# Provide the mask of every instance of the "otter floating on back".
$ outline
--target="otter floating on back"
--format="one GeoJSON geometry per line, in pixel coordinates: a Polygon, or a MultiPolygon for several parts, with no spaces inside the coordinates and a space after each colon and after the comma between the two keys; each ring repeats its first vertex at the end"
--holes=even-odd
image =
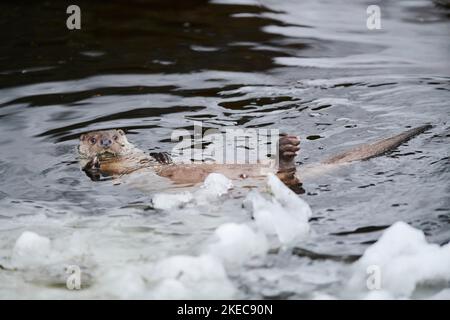
{"type": "MultiPolygon", "coordinates": [[[[280,180],[296,192],[301,192],[301,184],[296,171],[295,158],[298,153],[300,141],[297,136],[281,135],[278,144],[278,163],[264,164],[190,164],[175,164],[167,153],[154,153],[146,154],[128,141],[124,132],[120,130],[107,130],[91,132],[81,135],[79,149],[82,168],[91,179],[96,180],[102,175],[107,175],[115,177],[134,172],[143,169],[151,170],[162,177],[168,178],[176,183],[185,183],[190,184],[202,182],[209,173],[215,172],[220,173],[231,179],[255,178],[264,176],[269,172],[276,173],[280,180]]],[[[369,144],[365,144],[332,157],[310,168],[309,172],[320,172],[322,168],[368,159],[385,154],[417,135],[431,128],[431,125],[424,125],[406,131],[398,135],[369,144]]]]}

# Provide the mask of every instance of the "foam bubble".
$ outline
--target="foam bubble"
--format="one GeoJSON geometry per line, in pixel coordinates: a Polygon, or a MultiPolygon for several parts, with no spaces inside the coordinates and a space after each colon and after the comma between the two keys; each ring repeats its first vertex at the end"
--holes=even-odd
{"type": "Polygon", "coordinates": [[[51,242],[48,238],[41,236],[36,233],[29,231],[24,231],[17,240],[14,246],[11,257],[12,264],[19,267],[25,267],[31,265],[42,264],[49,256],[51,252],[51,242]]]}
{"type": "Polygon", "coordinates": [[[314,292],[312,295],[312,300],[337,300],[337,298],[336,297],[326,293],[318,292],[314,292]]]}
{"type": "Polygon", "coordinates": [[[109,267],[99,273],[100,277],[94,286],[101,296],[124,299],[229,299],[234,298],[236,291],[229,279],[220,260],[210,255],[192,256],[181,255],[164,258],[156,262],[142,263],[125,267],[109,267]]]}
{"type": "Polygon", "coordinates": [[[219,196],[226,194],[233,186],[231,180],[227,178],[223,175],[218,173],[212,173],[207,176],[200,189],[199,193],[206,195],[219,196]]]}
{"type": "Polygon", "coordinates": [[[258,191],[251,191],[246,198],[245,203],[250,205],[253,212],[253,216],[258,227],[267,234],[272,234],[277,236],[280,242],[284,245],[292,245],[305,238],[308,234],[310,229],[308,219],[312,215],[311,210],[308,204],[300,198],[291,190],[286,187],[275,175],[270,174],[268,180],[268,184],[272,197],[269,199],[264,198],[258,191]]]}
{"type": "Polygon", "coordinates": [[[190,192],[186,192],[176,193],[158,193],[154,195],[152,199],[153,207],[157,209],[167,210],[175,208],[179,208],[185,205],[193,200],[193,196],[190,192]]]}
{"type": "Polygon", "coordinates": [[[149,281],[156,283],[152,293],[153,298],[158,299],[232,299],[236,291],[228,278],[224,268],[218,259],[209,255],[203,255],[198,257],[186,256],[173,256],[159,261],[150,271],[147,275],[149,281]]]}
{"type": "Polygon", "coordinates": [[[372,290],[374,291],[370,291],[367,295],[362,298],[365,300],[392,300],[395,298],[390,292],[383,290],[372,290]]]}
{"type": "Polygon", "coordinates": [[[154,195],[152,199],[153,207],[157,209],[168,210],[182,207],[190,203],[195,204],[207,204],[212,200],[226,194],[233,186],[232,182],[222,174],[214,173],[210,173],[206,178],[200,188],[193,192],[188,191],[177,193],[158,193],[154,195]]]}
{"type": "Polygon", "coordinates": [[[447,284],[450,279],[450,244],[443,246],[427,243],[426,239],[422,231],[414,228],[403,222],[397,222],[385,231],[378,241],[367,249],[364,254],[354,265],[354,273],[350,282],[350,287],[354,289],[364,290],[368,276],[368,267],[376,266],[379,271],[381,289],[387,292],[397,298],[406,298],[411,297],[417,286],[423,284],[431,285],[435,284],[438,285],[447,284]]]}
{"type": "Polygon", "coordinates": [[[436,294],[430,297],[429,299],[434,300],[450,300],[450,289],[448,288],[442,290],[436,294]]]}
{"type": "Polygon", "coordinates": [[[228,266],[238,266],[243,264],[252,258],[265,256],[269,248],[267,240],[264,234],[256,232],[247,225],[243,224],[227,223],[218,227],[214,233],[215,242],[211,243],[206,250],[208,253],[217,257],[223,261],[228,266]]]}
{"type": "Polygon", "coordinates": [[[128,299],[143,299],[147,298],[148,292],[144,278],[140,273],[141,269],[136,266],[127,266],[119,268],[112,268],[103,272],[95,286],[100,295],[113,298],[128,299]]]}
{"type": "Polygon", "coordinates": [[[292,212],[296,212],[296,216],[300,219],[305,222],[312,216],[312,212],[307,202],[302,199],[284,184],[277,176],[273,174],[268,174],[268,185],[276,200],[277,200],[281,203],[283,207],[292,212]]]}

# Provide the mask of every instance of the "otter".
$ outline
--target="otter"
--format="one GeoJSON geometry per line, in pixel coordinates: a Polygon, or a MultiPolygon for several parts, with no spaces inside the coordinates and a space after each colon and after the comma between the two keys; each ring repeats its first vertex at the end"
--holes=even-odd
{"type": "MultiPolygon", "coordinates": [[[[83,170],[91,179],[98,180],[102,175],[117,177],[141,170],[148,169],[160,176],[180,184],[195,184],[203,181],[209,173],[215,172],[220,173],[233,180],[239,179],[263,177],[269,172],[275,173],[281,181],[297,193],[303,193],[302,185],[296,169],[295,159],[300,149],[300,139],[293,135],[281,134],[278,140],[278,163],[238,164],[234,165],[228,164],[176,164],[167,152],[147,154],[129,142],[123,130],[118,129],[89,132],[81,135],[78,149],[83,170]]],[[[428,124],[405,131],[400,134],[371,143],[362,145],[329,158],[313,166],[305,167],[301,173],[305,174],[323,171],[323,169],[357,161],[365,160],[382,155],[393,150],[403,143],[432,127],[428,124]]]]}
{"type": "Polygon", "coordinates": [[[245,179],[265,176],[269,172],[275,172],[283,182],[293,188],[301,184],[295,174],[295,157],[298,153],[300,140],[296,136],[281,134],[278,143],[278,163],[271,162],[254,165],[248,164],[210,164],[206,163],[198,164],[176,164],[167,152],[146,154],[129,142],[123,130],[118,129],[89,132],[81,135],[78,150],[83,171],[93,180],[98,180],[103,176],[116,177],[149,168],[161,177],[168,178],[172,181],[179,184],[195,184],[203,181],[209,173],[216,172],[221,173],[231,179],[245,179]],[[278,169],[274,170],[276,164],[278,169]]]}

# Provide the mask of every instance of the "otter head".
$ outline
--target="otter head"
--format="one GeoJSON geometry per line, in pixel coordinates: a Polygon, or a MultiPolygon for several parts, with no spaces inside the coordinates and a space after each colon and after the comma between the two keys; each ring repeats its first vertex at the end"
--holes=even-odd
{"type": "Polygon", "coordinates": [[[79,152],[83,157],[89,158],[98,157],[102,158],[107,157],[114,157],[122,155],[127,151],[130,144],[127,139],[125,135],[124,131],[119,129],[120,130],[108,130],[96,131],[80,135],[80,139],[79,152]]]}

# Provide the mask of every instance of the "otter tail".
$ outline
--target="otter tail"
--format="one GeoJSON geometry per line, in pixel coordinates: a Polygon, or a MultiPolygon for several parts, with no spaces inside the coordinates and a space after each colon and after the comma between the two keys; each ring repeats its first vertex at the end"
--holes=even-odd
{"type": "Polygon", "coordinates": [[[432,126],[428,124],[422,126],[411,129],[395,136],[378,141],[371,144],[366,144],[347,151],[332,157],[322,162],[324,164],[340,164],[355,161],[362,160],[366,160],[373,157],[379,156],[391,151],[396,148],[403,143],[423,132],[430,129],[432,126]]]}

